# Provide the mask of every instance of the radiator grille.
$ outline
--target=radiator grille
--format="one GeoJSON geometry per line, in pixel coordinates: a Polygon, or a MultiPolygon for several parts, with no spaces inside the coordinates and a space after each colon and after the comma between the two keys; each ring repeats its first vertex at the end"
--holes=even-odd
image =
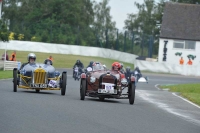
{"type": "Polygon", "coordinates": [[[46,71],[44,69],[38,68],[40,69],[36,69],[34,72],[34,83],[43,83],[44,84],[45,83],[46,71]]]}
{"type": "Polygon", "coordinates": [[[111,75],[103,74],[105,75],[101,75],[99,79],[99,88],[100,88],[104,89],[105,87],[106,86],[101,83],[108,83],[115,84],[114,89],[116,89],[117,82],[117,78],[115,76],[111,75]]]}
{"type": "Polygon", "coordinates": [[[115,81],[114,77],[110,76],[105,76],[102,78],[102,82],[109,83],[113,83],[114,85],[115,81]]]}

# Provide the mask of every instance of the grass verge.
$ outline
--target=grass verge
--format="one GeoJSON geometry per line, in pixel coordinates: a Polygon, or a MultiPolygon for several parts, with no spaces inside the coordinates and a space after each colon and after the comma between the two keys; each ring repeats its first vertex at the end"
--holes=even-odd
{"type": "Polygon", "coordinates": [[[163,85],[159,86],[159,88],[164,89],[169,89],[170,92],[177,92],[183,97],[200,106],[200,83],[196,83],[194,84],[187,84],[171,85],[163,85]]]}
{"type": "Polygon", "coordinates": [[[14,77],[13,76],[13,71],[6,71],[0,70],[0,79],[5,79],[14,77]]]}
{"type": "MultiPolygon", "coordinates": [[[[51,55],[52,55],[54,60],[53,62],[53,66],[56,68],[72,68],[75,63],[77,59],[80,59],[81,61],[84,65],[84,67],[88,66],[89,62],[92,61],[97,61],[101,63],[106,65],[108,67],[106,68],[111,68],[111,64],[117,60],[110,59],[97,57],[87,56],[72,55],[62,54],[56,54],[46,53],[34,52],[36,55],[36,62],[43,63],[45,59],[46,59],[51,55]]],[[[16,51],[16,57],[17,61],[19,61],[23,63],[27,62],[27,55],[32,52],[24,51],[16,51]]],[[[4,71],[0,70],[0,79],[11,78],[12,76],[12,71],[4,71]]],[[[132,67],[130,68],[133,69],[134,67],[134,65],[130,63],[123,62],[119,61],[124,64],[124,68],[128,66],[132,67]]],[[[7,53],[8,53],[10,57],[13,51],[8,50],[7,53]]],[[[0,53],[3,54],[4,52],[4,50],[0,50],[0,53]]]]}

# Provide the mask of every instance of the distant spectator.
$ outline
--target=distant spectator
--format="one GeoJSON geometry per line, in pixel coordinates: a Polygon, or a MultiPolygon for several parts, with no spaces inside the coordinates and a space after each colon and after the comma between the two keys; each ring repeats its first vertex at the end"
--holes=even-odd
{"type": "MultiPolygon", "coordinates": [[[[6,50],[6,61],[7,60],[9,60],[9,57],[6,50]]],[[[5,58],[5,52],[2,56],[2,60],[4,60],[5,58]]]]}
{"type": "Polygon", "coordinates": [[[53,57],[50,55],[48,59],[52,61],[53,61],[53,57]]]}
{"type": "Polygon", "coordinates": [[[189,61],[187,63],[188,65],[192,65],[192,62],[190,58],[189,61]]]}
{"type": "Polygon", "coordinates": [[[184,64],[184,60],[182,56],[179,62],[180,62],[180,65],[183,65],[184,64]]]}
{"type": "Polygon", "coordinates": [[[16,61],[16,51],[15,51],[11,54],[10,61],[16,61]]]}

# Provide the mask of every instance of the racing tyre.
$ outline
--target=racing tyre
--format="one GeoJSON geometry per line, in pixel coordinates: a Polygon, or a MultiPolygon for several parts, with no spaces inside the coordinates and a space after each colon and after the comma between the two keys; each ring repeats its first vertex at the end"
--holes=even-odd
{"type": "Polygon", "coordinates": [[[86,85],[86,79],[81,79],[80,90],[80,100],[84,100],[85,99],[86,85]]]}
{"type": "Polygon", "coordinates": [[[17,92],[17,68],[14,68],[13,71],[13,91],[16,92],[17,92]]]}
{"type": "Polygon", "coordinates": [[[62,84],[61,91],[61,95],[65,95],[66,90],[67,76],[66,72],[63,72],[62,75],[62,84]]]}
{"type": "Polygon", "coordinates": [[[100,101],[104,101],[106,99],[104,97],[100,96],[99,99],[100,101]]]}
{"type": "Polygon", "coordinates": [[[36,88],[36,93],[39,93],[41,91],[37,89],[36,88]]]}
{"type": "Polygon", "coordinates": [[[133,82],[131,82],[129,86],[129,102],[132,106],[134,104],[135,98],[135,83],[133,82]]]}

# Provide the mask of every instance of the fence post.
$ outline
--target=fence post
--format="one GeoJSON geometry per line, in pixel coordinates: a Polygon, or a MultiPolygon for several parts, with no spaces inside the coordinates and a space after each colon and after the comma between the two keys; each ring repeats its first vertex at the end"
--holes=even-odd
{"type": "Polygon", "coordinates": [[[132,49],[131,53],[133,53],[134,43],[134,31],[132,31],[132,49]]]}
{"type": "Polygon", "coordinates": [[[152,54],[153,46],[153,36],[151,34],[150,39],[150,52],[149,57],[152,58],[152,54]]]}
{"type": "Polygon", "coordinates": [[[108,30],[107,28],[105,32],[106,38],[106,44],[105,48],[108,48],[108,30]]]}
{"type": "Polygon", "coordinates": [[[51,24],[50,31],[50,41],[52,44],[52,26],[51,24]]]}
{"type": "Polygon", "coordinates": [[[119,45],[118,32],[118,28],[117,30],[117,36],[116,43],[115,50],[118,50],[119,45]]]}
{"type": "Polygon", "coordinates": [[[126,46],[126,30],[125,32],[124,35],[125,33],[124,38],[124,48],[123,52],[125,52],[126,46]]]}
{"type": "Polygon", "coordinates": [[[141,47],[142,51],[141,49],[141,56],[143,56],[143,47],[144,37],[144,33],[142,36],[141,47]]]}
{"type": "Polygon", "coordinates": [[[76,45],[79,45],[79,27],[78,25],[77,32],[77,36],[76,41],[76,45]]]}
{"type": "Polygon", "coordinates": [[[98,36],[96,32],[96,45],[98,48],[98,36]]]}

